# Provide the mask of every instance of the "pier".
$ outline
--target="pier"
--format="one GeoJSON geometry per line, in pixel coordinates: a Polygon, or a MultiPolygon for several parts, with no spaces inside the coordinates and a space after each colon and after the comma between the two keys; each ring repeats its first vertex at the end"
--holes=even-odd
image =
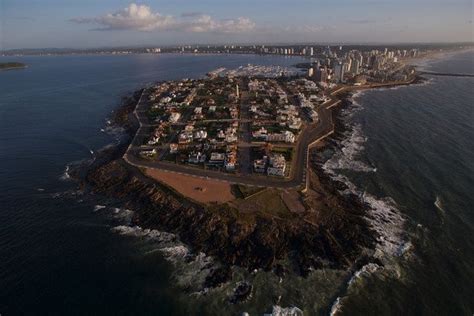
{"type": "Polygon", "coordinates": [[[474,74],[458,73],[451,73],[435,72],[425,71],[421,71],[418,73],[422,75],[424,74],[428,75],[441,76],[460,77],[474,77],[474,74]]]}

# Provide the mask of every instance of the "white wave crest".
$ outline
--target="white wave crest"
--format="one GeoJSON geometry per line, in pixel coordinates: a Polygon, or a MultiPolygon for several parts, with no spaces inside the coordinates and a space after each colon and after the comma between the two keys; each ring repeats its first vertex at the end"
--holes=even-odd
{"type": "Polygon", "coordinates": [[[405,222],[405,220],[397,208],[395,202],[390,198],[385,198],[379,199],[365,192],[362,195],[362,200],[369,205],[370,209],[367,218],[373,230],[374,230],[378,233],[375,257],[381,259],[387,258],[387,256],[399,256],[404,253],[401,251],[405,246],[406,241],[403,227],[405,222]]]}
{"type": "Polygon", "coordinates": [[[215,265],[213,258],[201,252],[195,255],[190,250],[187,246],[183,244],[175,234],[160,231],[151,229],[144,229],[138,226],[128,226],[123,225],[112,228],[112,231],[122,235],[131,236],[144,239],[146,243],[147,254],[153,253],[157,251],[161,252],[166,260],[172,263],[175,269],[173,273],[173,277],[177,285],[192,291],[196,295],[207,292],[207,289],[203,288],[206,278],[209,274],[215,265]]]}
{"type": "Polygon", "coordinates": [[[121,225],[112,228],[112,231],[123,235],[136,237],[145,238],[148,240],[160,243],[176,243],[177,239],[176,235],[169,233],[156,230],[148,229],[144,229],[138,226],[131,226],[121,225]]]}
{"type": "Polygon", "coordinates": [[[302,310],[297,307],[288,307],[284,308],[277,305],[274,305],[272,309],[272,313],[270,314],[266,314],[264,315],[273,316],[302,316],[304,315],[302,310]]]}
{"type": "Polygon", "coordinates": [[[341,182],[345,184],[347,188],[340,193],[345,194],[353,194],[359,196],[360,199],[369,206],[367,219],[372,229],[376,232],[378,236],[375,257],[380,259],[389,256],[399,256],[406,242],[404,236],[403,227],[405,220],[398,210],[395,202],[389,198],[384,198],[380,199],[373,196],[366,192],[362,191],[346,176],[338,172],[341,170],[350,170],[358,172],[376,172],[376,168],[370,166],[357,159],[365,148],[364,146],[368,139],[363,133],[361,124],[348,124],[348,131],[344,133],[344,138],[336,143],[335,151],[331,158],[326,161],[322,166],[323,171],[330,176],[333,180],[341,182]]]}
{"type": "Polygon", "coordinates": [[[334,316],[338,313],[340,312],[342,305],[341,298],[339,297],[337,297],[333,304],[332,304],[330,312],[330,316],[334,316]]]}
{"type": "Polygon", "coordinates": [[[364,162],[357,160],[358,155],[365,149],[364,145],[368,139],[363,134],[361,124],[355,124],[351,131],[345,133],[346,138],[339,142],[339,147],[334,154],[323,166],[323,170],[334,176],[337,170],[345,169],[360,172],[375,172],[376,168],[366,165],[364,162]]]}
{"type": "Polygon", "coordinates": [[[69,172],[70,168],[69,164],[68,166],[67,164],[64,172],[60,178],[62,180],[69,180],[71,178],[69,172]]]}
{"type": "Polygon", "coordinates": [[[174,262],[178,262],[177,261],[185,258],[190,252],[188,248],[183,245],[179,245],[171,247],[167,247],[160,249],[167,257],[169,259],[174,262]]]}
{"type": "Polygon", "coordinates": [[[383,270],[383,267],[374,263],[369,263],[365,265],[360,269],[361,270],[356,271],[348,282],[348,287],[352,286],[354,284],[360,279],[364,277],[367,277],[379,270],[383,270]]]}
{"type": "Polygon", "coordinates": [[[93,212],[96,212],[102,209],[106,208],[106,206],[102,205],[95,205],[93,210],[95,211],[93,212]]]}
{"type": "Polygon", "coordinates": [[[114,208],[112,209],[113,213],[113,216],[114,218],[122,220],[126,222],[126,223],[130,223],[132,219],[134,213],[132,210],[124,208],[114,208]]]}

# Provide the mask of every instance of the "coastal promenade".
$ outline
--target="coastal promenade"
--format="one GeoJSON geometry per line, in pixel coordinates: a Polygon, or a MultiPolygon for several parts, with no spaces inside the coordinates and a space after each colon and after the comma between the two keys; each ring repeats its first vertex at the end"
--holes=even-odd
{"type": "Polygon", "coordinates": [[[302,131],[298,139],[296,146],[296,152],[291,164],[290,175],[286,178],[271,177],[263,175],[249,174],[233,174],[222,172],[202,169],[195,167],[158,160],[148,160],[139,157],[139,153],[145,148],[142,145],[145,139],[150,133],[154,125],[149,122],[147,115],[147,105],[144,100],[147,95],[147,89],[143,90],[133,114],[139,125],[138,129],[126,151],[122,158],[128,163],[138,168],[143,168],[154,169],[172,173],[204,179],[210,179],[235,184],[271,188],[291,188],[302,187],[306,189],[308,185],[307,170],[309,167],[309,151],[319,142],[334,133],[335,130],[332,113],[332,108],[340,104],[344,94],[360,90],[412,84],[416,79],[416,77],[406,81],[393,82],[361,85],[362,86],[341,86],[337,87],[330,92],[330,100],[320,105],[317,109],[319,118],[318,122],[307,125],[302,131]]]}

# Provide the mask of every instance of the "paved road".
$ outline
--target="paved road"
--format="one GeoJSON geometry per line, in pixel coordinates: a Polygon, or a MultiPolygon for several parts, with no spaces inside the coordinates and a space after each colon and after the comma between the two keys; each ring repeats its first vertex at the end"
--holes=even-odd
{"type": "Polygon", "coordinates": [[[241,141],[238,147],[239,170],[242,175],[250,175],[252,172],[251,149],[251,143],[252,139],[250,122],[249,117],[249,113],[248,94],[245,90],[241,92],[240,107],[240,117],[239,132],[241,141]]]}

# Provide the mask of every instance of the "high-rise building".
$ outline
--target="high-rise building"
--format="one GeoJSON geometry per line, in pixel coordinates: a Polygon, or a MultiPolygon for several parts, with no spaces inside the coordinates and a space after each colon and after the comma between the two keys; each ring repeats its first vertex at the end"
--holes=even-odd
{"type": "Polygon", "coordinates": [[[314,70],[312,67],[308,69],[308,77],[312,77],[314,74],[314,70]]]}
{"type": "Polygon", "coordinates": [[[344,76],[346,72],[350,70],[349,64],[347,63],[343,63],[342,66],[340,76],[340,82],[344,82],[345,80],[344,76]]]}
{"type": "Polygon", "coordinates": [[[327,80],[328,75],[327,72],[326,68],[320,68],[316,70],[315,77],[316,81],[323,83],[325,83],[327,80]]]}
{"type": "Polygon", "coordinates": [[[309,55],[312,56],[314,55],[314,49],[315,48],[311,47],[309,49],[309,55]]]}
{"type": "Polygon", "coordinates": [[[333,73],[335,81],[340,82],[344,79],[343,78],[342,76],[344,67],[342,63],[339,62],[335,64],[333,68],[333,73]]]}
{"type": "Polygon", "coordinates": [[[359,74],[360,70],[360,61],[356,59],[355,59],[352,64],[351,68],[351,72],[356,75],[359,74]]]}

